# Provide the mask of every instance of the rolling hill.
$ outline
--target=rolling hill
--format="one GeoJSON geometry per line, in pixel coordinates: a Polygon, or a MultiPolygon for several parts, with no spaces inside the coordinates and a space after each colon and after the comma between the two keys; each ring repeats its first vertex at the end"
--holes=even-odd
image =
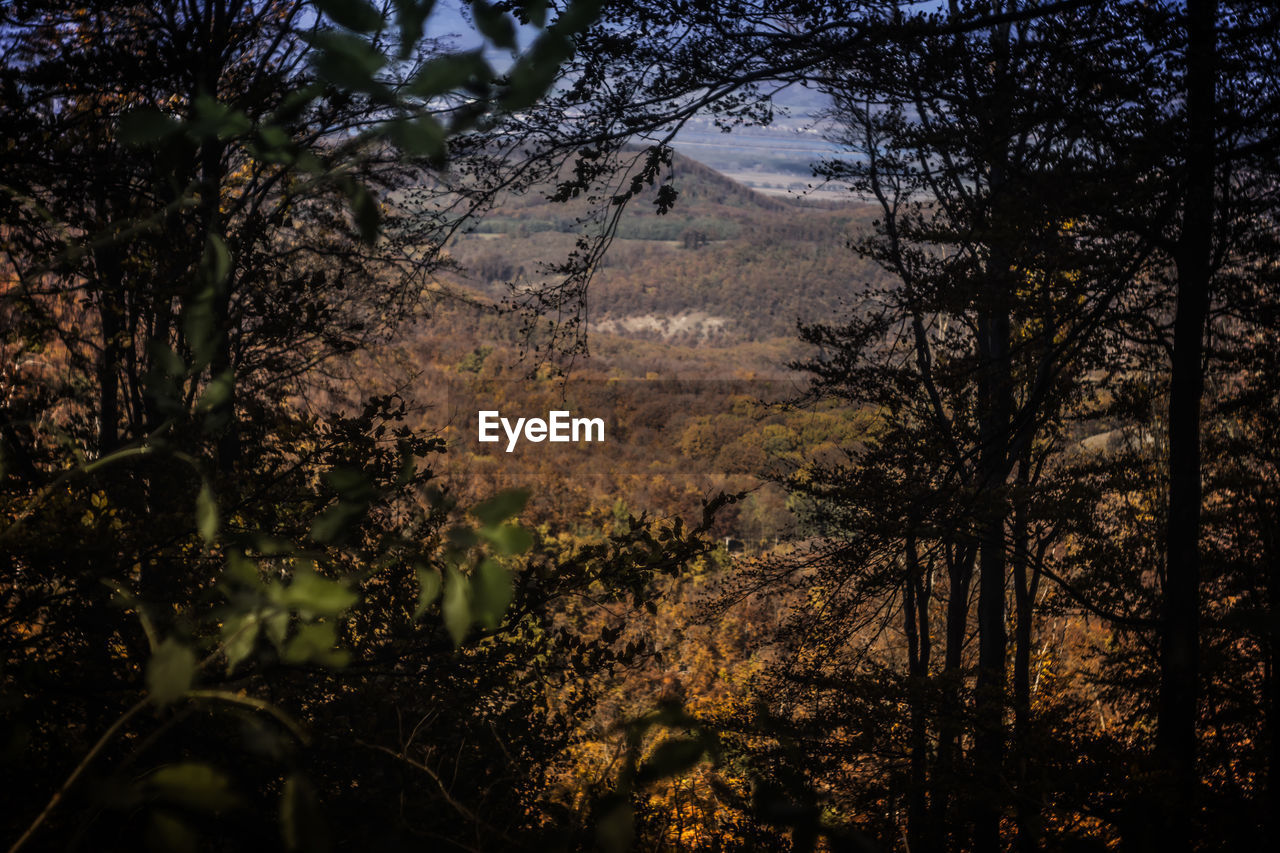
{"type": "MultiPolygon", "coordinates": [[[[821,203],[762,195],[693,160],[676,155],[670,181],[679,194],[673,210],[658,214],[649,195],[632,201],[620,219],[614,239],[591,284],[589,313],[591,334],[687,345],[726,347],[795,339],[796,324],[840,316],[868,285],[882,280],[883,272],[848,249],[849,239],[868,229],[878,210],[868,205],[821,203]]],[[[534,193],[506,200],[467,234],[458,235],[446,249],[461,268],[449,282],[486,299],[501,300],[516,290],[552,282],[547,266],[566,259],[582,229],[583,208],[546,201],[545,194],[534,193]]]]}

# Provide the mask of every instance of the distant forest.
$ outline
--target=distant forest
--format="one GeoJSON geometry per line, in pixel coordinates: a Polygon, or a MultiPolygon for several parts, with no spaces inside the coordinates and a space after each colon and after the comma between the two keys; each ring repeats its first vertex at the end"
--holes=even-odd
{"type": "Polygon", "coordinates": [[[1262,0],[958,0],[944,4],[786,0],[15,0],[0,9],[0,762],[8,786],[0,842],[18,851],[939,851],[1261,851],[1280,831],[1280,13],[1262,0]],[[762,195],[673,150],[681,130],[789,128],[787,88],[803,86],[828,105],[804,131],[834,153],[805,166],[812,194],[762,195]],[[478,442],[478,411],[543,418],[555,410],[606,421],[603,443],[478,442]]]}
{"type": "MultiPolygon", "coordinates": [[[[852,255],[847,243],[868,232],[879,210],[867,204],[836,205],[799,198],[763,196],[690,160],[674,155],[666,180],[680,192],[674,209],[658,215],[651,189],[629,203],[594,271],[591,298],[592,328],[651,339],[717,345],[774,339],[798,340],[797,323],[816,321],[850,310],[868,285],[885,281],[887,274],[872,261],[852,255]],[[681,324],[678,319],[691,317],[698,322],[681,324]]],[[[445,250],[462,265],[458,281],[500,300],[510,288],[542,284],[555,275],[554,265],[571,251],[582,229],[581,205],[556,203],[537,191],[501,202],[467,234],[460,235],[445,250]]]]}

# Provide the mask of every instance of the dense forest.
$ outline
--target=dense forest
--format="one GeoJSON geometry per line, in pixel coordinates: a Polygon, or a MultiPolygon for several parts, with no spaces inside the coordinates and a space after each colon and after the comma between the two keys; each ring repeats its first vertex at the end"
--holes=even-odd
{"type": "Polygon", "coordinates": [[[0,12],[0,765],[9,783],[0,834],[8,850],[486,850],[1179,851],[1264,849],[1280,817],[1280,12],[1262,0],[952,0],[675,0],[13,0],[0,12]],[[760,195],[673,150],[694,119],[725,130],[769,128],[797,85],[830,104],[814,127],[834,153],[806,166],[822,195],[760,195]],[[561,411],[603,420],[602,442],[480,442],[479,411],[533,418],[561,411]]]}
{"type": "MultiPolygon", "coordinates": [[[[655,191],[642,192],[617,220],[608,250],[599,259],[592,282],[590,330],[649,339],[723,346],[741,342],[777,340],[798,345],[797,322],[815,322],[845,310],[868,286],[883,282],[885,273],[871,261],[849,253],[847,243],[869,228],[878,211],[867,204],[833,205],[799,198],[763,197],[684,157],[674,155],[666,179],[680,192],[676,207],[660,216],[652,204],[655,191]]],[[[467,233],[457,235],[445,251],[461,265],[455,281],[498,300],[512,287],[545,286],[557,262],[571,251],[580,232],[581,207],[547,200],[551,185],[513,198],[503,198],[467,233]]]]}

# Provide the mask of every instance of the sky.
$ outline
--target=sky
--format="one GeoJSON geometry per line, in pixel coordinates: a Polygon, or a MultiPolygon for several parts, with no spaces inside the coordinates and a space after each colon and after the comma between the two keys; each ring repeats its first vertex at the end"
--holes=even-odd
{"type": "MultiPolygon", "coordinates": [[[[676,151],[759,189],[775,192],[801,188],[812,182],[810,164],[836,150],[815,128],[817,116],[826,103],[825,97],[816,92],[793,86],[778,95],[775,101],[782,109],[772,126],[739,128],[725,134],[707,119],[695,119],[680,132],[673,143],[676,151]]],[[[443,0],[436,7],[425,26],[429,37],[454,37],[459,49],[480,44],[462,8],[465,0],[443,0]]],[[[510,52],[490,47],[485,54],[494,66],[500,68],[510,61],[510,52]]],[[[523,43],[533,31],[522,27],[523,43]]]]}

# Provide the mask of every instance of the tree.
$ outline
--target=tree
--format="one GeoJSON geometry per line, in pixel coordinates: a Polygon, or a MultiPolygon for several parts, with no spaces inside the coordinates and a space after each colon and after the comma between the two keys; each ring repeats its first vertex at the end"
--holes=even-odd
{"type": "MultiPolygon", "coordinates": [[[[810,328],[805,338],[840,357],[811,364],[821,388],[885,412],[886,430],[860,460],[865,470],[832,473],[881,485],[887,479],[912,483],[875,500],[879,546],[832,554],[863,590],[850,604],[899,594],[909,649],[908,676],[927,682],[930,596],[942,594],[948,606],[943,681],[954,691],[965,671],[961,650],[968,642],[971,584],[977,580],[976,653],[972,717],[974,789],[964,811],[973,816],[973,850],[996,850],[1007,794],[1005,708],[1014,705],[1019,839],[1027,850],[1039,845],[1040,821],[1028,769],[1029,715],[1028,671],[1039,566],[1056,532],[1052,519],[1032,520],[1046,461],[1064,447],[1063,419],[1089,371],[1100,366],[1102,324],[1150,254],[1131,240],[1116,239],[1106,217],[1114,179],[1129,166],[1130,153],[1111,136],[1133,116],[1132,97],[1142,86],[1127,63],[1093,45],[1140,46],[1138,33],[1110,11],[1080,10],[996,22],[970,34],[941,36],[824,68],[824,84],[834,95],[839,139],[858,159],[828,163],[823,172],[876,199],[883,211],[876,235],[861,247],[899,278],[899,285],[874,295],[848,325],[810,328]],[[1007,692],[1009,585],[1014,588],[1014,691],[1007,692]],[[931,567],[945,555],[948,584],[933,584],[931,567]],[[887,575],[856,566],[867,559],[887,575]]],[[[944,833],[958,821],[947,810],[960,720],[943,718],[939,729],[931,832],[944,833]]],[[[925,832],[922,771],[925,716],[914,718],[912,836],[926,847],[940,847],[942,837],[925,832]]],[[[829,483],[827,500],[868,501],[863,488],[829,483]]],[[[959,21],[993,11],[983,4],[957,5],[949,13],[959,21]]],[[[996,13],[1016,15],[1023,7],[1001,6],[996,13]]]]}
{"type": "MultiPolygon", "coordinates": [[[[406,427],[404,402],[394,395],[372,399],[357,416],[309,411],[319,388],[316,368],[391,329],[411,312],[455,214],[437,211],[401,217],[376,196],[441,163],[447,136],[464,132],[495,110],[517,108],[537,99],[599,4],[569,5],[548,26],[545,3],[520,4],[516,11],[541,32],[501,81],[478,53],[440,54],[421,35],[431,3],[395,3],[394,13],[357,2],[176,3],[160,0],[81,7],[59,2],[13,4],[4,10],[3,124],[14,132],[0,162],[6,251],[1,309],[6,317],[3,459],[5,679],[18,705],[5,710],[30,783],[11,820],[15,850],[45,831],[77,844],[103,803],[82,798],[81,777],[105,763],[117,772],[137,761],[171,763],[119,788],[118,808],[146,804],[160,846],[187,843],[191,813],[229,809],[241,800],[226,774],[200,760],[228,742],[222,724],[188,727],[191,714],[225,706],[251,723],[242,784],[282,796],[281,825],[289,846],[313,846],[299,824],[318,808],[304,773],[262,768],[264,755],[292,764],[306,735],[282,709],[252,693],[275,684],[296,697],[311,688],[282,685],[272,674],[277,666],[340,667],[351,658],[346,645],[392,651],[404,626],[364,619],[353,607],[362,599],[419,616],[440,597],[448,649],[475,628],[495,630],[513,596],[511,562],[530,547],[527,531],[507,521],[521,505],[510,493],[473,508],[448,547],[440,538],[453,504],[422,492],[431,474],[418,466],[441,445],[406,427]],[[59,813],[64,800],[87,810],[79,829],[59,813]],[[142,738],[132,728],[155,709],[158,723],[142,738]],[[267,714],[279,727],[262,729],[254,714],[267,714]]],[[[508,14],[477,1],[474,9],[485,39],[515,50],[515,26],[508,14]]]]}
{"type": "Polygon", "coordinates": [[[1168,412],[1169,438],[1165,584],[1161,607],[1159,722],[1155,752],[1163,770],[1170,775],[1171,790],[1155,844],[1166,849],[1190,849],[1200,835],[1193,821],[1200,777],[1196,768],[1197,724],[1201,710],[1201,553],[1203,549],[1202,425],[1207,357],[1206,337],[1213,330],[1215,296],[1234,265],[1260,276],[1258,249],[1273,237],[1273,199],[1236,188],[1241,184],[1274,183],[1274,164],[1254,159],[1260,152],[1275,150],[1275,133],[1257,106],[1274,102],[1276,90],[1267,78],[1265,55],[1275,38],[1275,11],[1251,3],[1223,5],[1213,2],[1189,3],[1180,19],[1178,76],[1181,107],[1173,117],[1180,159],[1172,190],[1180,209],[1178,224],[1157,238],[1174,263],[1174,313],[1171,338],[1168,412]]]}

